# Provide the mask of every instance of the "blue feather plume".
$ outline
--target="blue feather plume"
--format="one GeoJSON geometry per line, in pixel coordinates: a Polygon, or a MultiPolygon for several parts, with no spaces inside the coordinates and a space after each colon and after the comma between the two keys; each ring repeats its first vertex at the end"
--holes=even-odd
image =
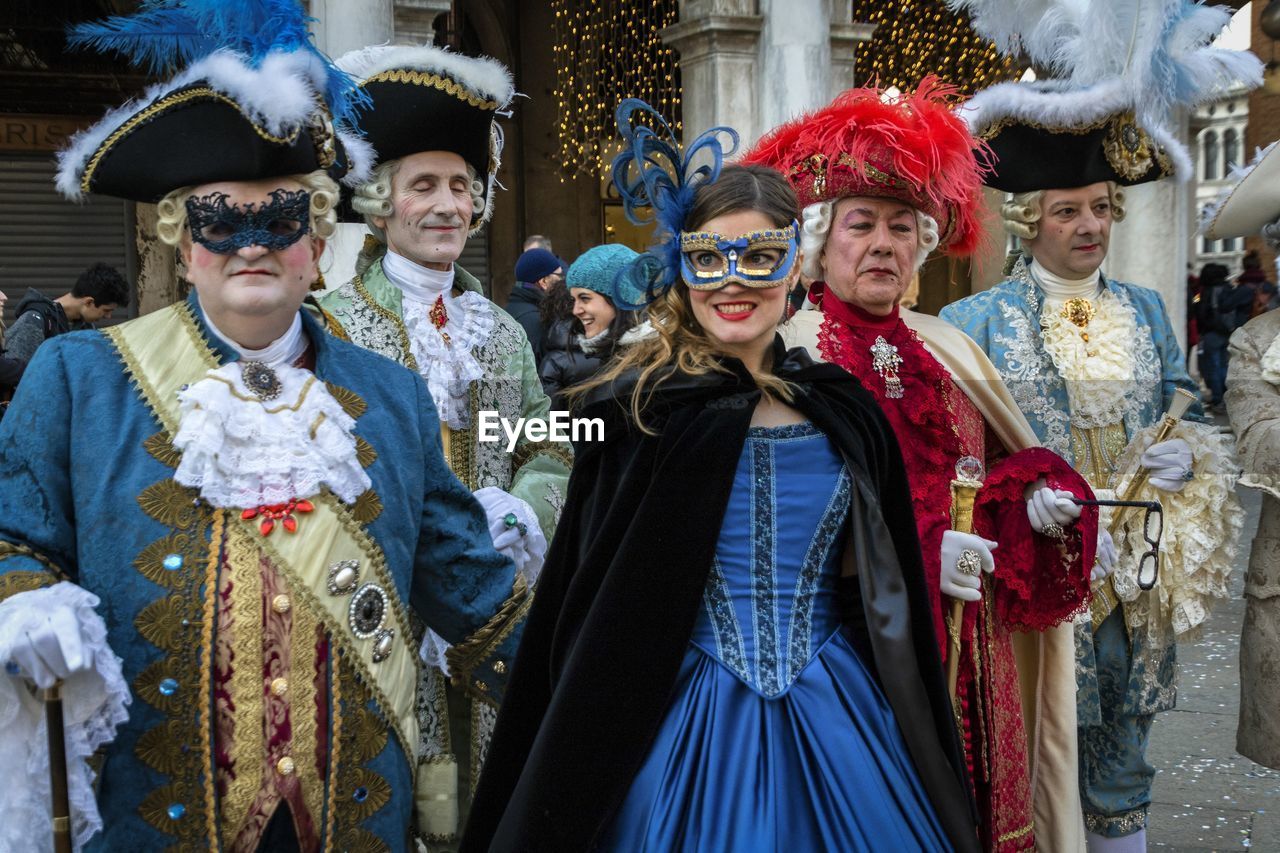
{"type": "Polygon", "coordinates": [[[616,123],[625,146],[612,162],[612,180],[623,202],[628,219],[638,225],[655,223],[658,242],[628,266],[625,280],[629,291],[637,295],[637,300],[623,307],[634,310],[644,307],[670,288],[680,278],[680,236],[698,188],[718,179],[725,156],[731,156],[738,148],[739,136],[733,129],[722,126],[713,128],[700,135],[682,152],[678,139],[668,122],[648,104],[638,99],[628,98],[621,102],[616,112],[616,123]],[[705,149],[711,156],[711,163],[692,168],[693,160],[705,149]],[[721,133],[729,136],[732,145],[726,151],[719,140],[721,133]],[[635,118],[649,119],[654,127],[632,123],[635,118]]]}
{"type": "Polygon", "coordinates": [[[118,53],[134,65],[156,75],[170,74],[223,48],[242,54],[253,67],[271,52],[307,51],[322,60],[327,72],[325,97],[335,120],[343,120],[354,126],[357,109],[368,105],[368,96],[356,86],[356,81],[340,69],[314,46],[308,26],[315,19],[305,15],[300,0],[144,0],[137,13],[127,16],[114,16],[101,21],[76,25],[68,30],[68,46],[118,53]]]}

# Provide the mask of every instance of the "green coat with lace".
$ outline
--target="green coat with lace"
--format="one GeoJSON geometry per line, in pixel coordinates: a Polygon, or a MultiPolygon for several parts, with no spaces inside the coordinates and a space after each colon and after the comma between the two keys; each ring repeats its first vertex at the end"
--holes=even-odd
{"type": "MultiPolygon", "coordinates": [[[[478,441],[478,412],[495,411],[512,425],[520,418],[548,418],[551,403],[542,388],[534,356],[523,328],[500,307],[488,302],[496,320],[488,340],[472,351],[485,373],[469,387],[470,428],[453,430],[441,423],[446,460],[455,475],[471,490],[496,486],[529,503],[549,541],[559,518],[572,461],[570,444],[549,441],[533,442],[521,435],[512,452],[506,451],[507,439],[489,442],[478,441]]],[[[441,671],[425,668],[419,688],[420,764],[434,765],[442,787],[435,792],[443,803],[455,796],[464,820],[497,714],[497,702],[447,688],[441,671]]],[[[418,371],[404,320],[402,293],[385,275],[380,258],[365,271],[319,300],[324,309],[352,342],[418,371]]],[[[448,841],[456,831],[456,820],[447,807],[433,817],[419,815],[420,830],[432,841],[448,841]]],[[[454,295],[464,291],[483,292],[478,280],[455,264],[454,295]]]]}

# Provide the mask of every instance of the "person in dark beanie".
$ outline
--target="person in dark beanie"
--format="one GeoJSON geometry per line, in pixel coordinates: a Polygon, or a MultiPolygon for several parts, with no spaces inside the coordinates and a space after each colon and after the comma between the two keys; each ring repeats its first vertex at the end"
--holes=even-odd
{"type": "Polygon", "coordinates": [[[6,334],[6,357],[25,363],[29,362],[37,349],[45,340],[76,329],[92,328],[94,323],[110,318],[115,309],[128,303],[128,287],[124,278],[116,269],[105,263],[96,263],[82,272],[70,292],[51,301],[37,289],[29,289],[15,311],[17,318],[6,334]]]}
{"type": "Polygon", "coordinates": [[[1232,333],[1247,318],[1252,299],[1252,292],[1248,287],[1231,284],[1228,279],[1229,269],[1220,263],[1207,263],[1202,269],[1200,275],[1201,292],[1196,315],[1200,351],[1199,368],[1211,392],[1210,407],[1220,407],[1223,403],[1228,363],[1227,343],[1232,333]]]}
{"type": "Polygon", "coordinates": [[[552,409],[563,409],[567,407],[563,392],[568,388],[592,378],[610,358],[624,336],[635,324],[635,315],[618,305],[617,289],[620,273],[636,259],[637,253],[622,244],[608,244],[590,248],[570,266],[566,281],[572,302],[572,321],[553,324],[548,331],[545,355],[540,365],[540,376],[544,390],[552,399],[552,409]]]}
{"type": "Polygon", "coordinates": [[[515,266],[517,285],[509,297],[506,310],[524,329],[537,359],[541,360],[543,353],[543,330],[538,309],[548,288],[564,277],[564,263],[547,249],[533,248],[522,253],[515,266]]]}

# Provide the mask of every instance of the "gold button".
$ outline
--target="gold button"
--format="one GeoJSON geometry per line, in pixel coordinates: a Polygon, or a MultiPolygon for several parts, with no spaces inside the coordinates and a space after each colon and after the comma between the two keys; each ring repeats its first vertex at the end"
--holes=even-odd
{"type": "Polygon", "coordinates": [[[474,683],[474,687],[477,691],[482,693],[487,692],[488,689],[487,684],[481,681],[477,680],[474,683]]]}
{"type": "Polygon", "coordinates": [[[503,661],[499,660],[493,664],[493,669],[496,674],[501,675],[505,674],[507,669],[506,665],[503,661]]]}
{"type": "Polygon", "coordinates": [[[293,774],[295,770],[295,763],[291,757],[286,756],[277,761],[276,768],[278,773],[284,776],[288,776],[293,774]]]}
{"type": "Polygon", "coordinates": [[[282,677],[279,677],[272,680],[270,684],[270,689],[272,694],[277,697],[283,696],[288,689],[289,685],[287,679],[282,677]]]}
{"type": "Polygon", "coordinates": [[[291,608],[291,602],[289,596],[283,593],[275,596],[272,601],[272,609],[278,613],[285,613],[291,608]]]}

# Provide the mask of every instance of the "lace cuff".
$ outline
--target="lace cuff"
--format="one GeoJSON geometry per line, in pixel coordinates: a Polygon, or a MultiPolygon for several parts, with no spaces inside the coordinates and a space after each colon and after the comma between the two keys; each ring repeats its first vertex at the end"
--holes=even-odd
{"type": "MultiPolygon", "coordinates": [[[[1243,513],[1234,490],[1238,472],[1231,440],[1210,425],[1181,421],[1169,438],[1183,438],[1192,449],[1194,478],[1179,492],[1162,492],[1148,486],[1142,490],[1142,499],[1158,498],[1164,510],[1158,582],[1142,606],[1126,607],[1133,621],[1140,618],[1154,626],[1170,626],[1175,635],[1183,635],[1205,622],[1214,601],[1229,598],[1228,578],[1236,556],[1238,539],[1243,523],[1243,513]]],[[[1148,549],[1140,522],[1128,524],[1115,538],[1119,559],[1113,583],[1118,597],[1125,602],[1137,602],[1142,591],[1136,583],[1140,555],[1148,549]]],[[[1129,445],[1116,467],[1119,472],[1137,470],[1137,459],[1149,443],[1155,428],[1148,428],[1129,445]]]]}
{"type": "MultiPolygon", "coordinates": [[[[78,850],[103,826],[93,791],[93,773],[86,761],[97,749],[115,739],[116,729],[129,718],[125,707],[131,700],[118,657],[107,646],[105,625],[94,609],[100,599],[82,588],[65,581],[50,587],[19,593],[0,603],[0,661],[8,661],[16,641],[53,607],[64,605],[76,610],[86,650],[92,650],[95,668],[75,674],[62,685],[73,843],[78,850]]],[[[34,839],[49,838],[51,799],[45,708],[23,681],[7,673],[0,675],[0,765],[26,783],[9,787],[0,801],[0,849],[31,849],[34,839]]]]}
{"type": "Polygon", "coordinates": [[[975,502],[975,529],[984,537],[997,540],[993,592],[996,611],[1009,629],[1040,632],[1068,620],[1081,611],[1087,603],[1097,535],[1097,514],[1094,508],[1086,506],[1079,519],[1064,529],[1068,537],[1060,542],[1034,532],[1027,517],[1024,489],[1043,476],[1050,488],[1068,490],[1081,499],[1094,496],[1087,482],[1058,456],[1045,448],[1030,448],[1014,454],[992,468],[975,502]]]}

